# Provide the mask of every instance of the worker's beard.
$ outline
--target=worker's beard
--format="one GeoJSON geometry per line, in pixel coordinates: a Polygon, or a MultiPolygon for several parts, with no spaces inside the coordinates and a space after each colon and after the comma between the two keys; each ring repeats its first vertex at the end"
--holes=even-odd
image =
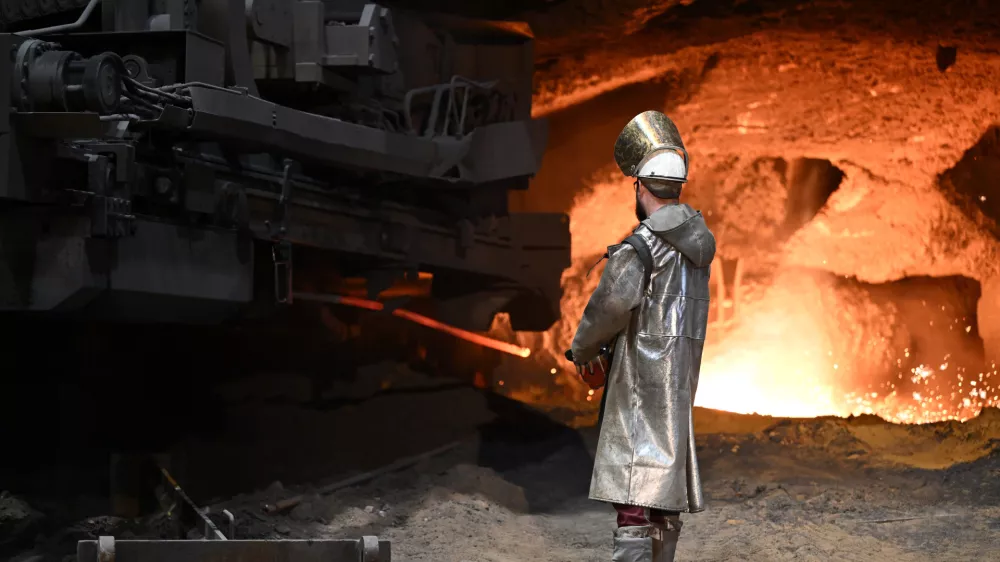
{"type": "Polygon", "coordinates": [[[648,216],[644,209],[642,205],[638,194],[636,194],[635,210],[635,214],[639,222],[644,221],[648,216]]]}

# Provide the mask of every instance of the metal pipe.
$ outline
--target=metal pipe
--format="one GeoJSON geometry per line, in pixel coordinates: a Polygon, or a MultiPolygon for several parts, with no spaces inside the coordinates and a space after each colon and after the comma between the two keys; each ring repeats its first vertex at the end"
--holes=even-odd
{"type": "MultiPolygon", "coordinates": [[[[458,328],[438,321],[414,312],[398,308],[391,311],[393,315],[436,330],[441,331],[470,342],[506,353],[524,358],[529,357],[531,352],[529,348],[519,346],[458,328]]],[[[376,301],[348,296],[304,293],[293,293],[293,301],[297,299],[349,306],[375,311],[380,311],[385,308],[383,304],[376,301]]]]}
{"type": "Polygon", "coordinates": [[[160,467],[160,471],[168,483],[173,488],[175,492],[195,513],[203,521],[205,539],[210,540],[228,540],[226,536],[221,532],[208,516],[206,512],[198,507],[184,491],[165,468],[160,467]]]}
{"type": "Polygon", "coordinates": [[[16,35],[28,37],[72,30],[79,28],[87,21],[100,0],[90,0],[79,17],[75,22],[71,23],[30,30],[15,32],[16,35]]]}

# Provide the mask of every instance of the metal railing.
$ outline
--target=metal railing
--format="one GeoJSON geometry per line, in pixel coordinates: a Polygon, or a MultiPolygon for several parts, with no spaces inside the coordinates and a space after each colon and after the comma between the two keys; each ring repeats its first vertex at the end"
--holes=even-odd
{"type": "Polygon", "coordinates": [[[501,93],[496,91],[497,81],[478,82],[459,76],[453,76],[449,83],[413,89],[407,92],[404,99],[404,120],[407,130],[412,134],[421,134],[426,137],[447,136],[461,137],[467,134],[466,127],[468,119],[470,100],[474,93],[484,93],[493,96],[489,103],[496,113],[503,113],[506,99],[501,93]],[[414,98],[428,94],[434,94],[430,103],[430,109],[423,132],[418,131],[419,125],[414,123],[414,98]],[[443,98],[447,94],[447,102],[442,116],[441,109],[443,98]]]}

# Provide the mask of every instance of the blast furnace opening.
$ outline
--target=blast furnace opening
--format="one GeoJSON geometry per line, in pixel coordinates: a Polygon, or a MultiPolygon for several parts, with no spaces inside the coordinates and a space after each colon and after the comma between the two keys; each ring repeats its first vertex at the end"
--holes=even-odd
{"type": "Polygon", "coordinates": [[[841,184],[845,174],[827,159],[799,158],[791,161],[787,172],[788,194],[785,209],[786,218],[784,228],[789,234],[803,226],[815,216],[841,184]]]}
{"type": "Polygon", "coordinates": [[[967,150],[955,166],[941,174],[939,182],[943,191],[967,216],[979,222],[986,218],[984,226],[995,236],[1000,235],[1000,195],[996,194],[996,182],[1000,174],[1000,126],[993,126],[988,128],[975,144],[967,150]]]}

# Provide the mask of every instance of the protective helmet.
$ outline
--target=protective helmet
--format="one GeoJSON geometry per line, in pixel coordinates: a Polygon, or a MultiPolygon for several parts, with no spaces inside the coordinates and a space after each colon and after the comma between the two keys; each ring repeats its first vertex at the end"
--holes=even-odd
{"type": "Polygon", "coordinates": [[[617,165],[626,176],[636,177],[656,195],[656,186],[668,182],[686,183],[689,159],[678,131],[671,119],[661,112],[649,110],[637,115],[625,126],[615,143],[614,154],[617,165]]]}

